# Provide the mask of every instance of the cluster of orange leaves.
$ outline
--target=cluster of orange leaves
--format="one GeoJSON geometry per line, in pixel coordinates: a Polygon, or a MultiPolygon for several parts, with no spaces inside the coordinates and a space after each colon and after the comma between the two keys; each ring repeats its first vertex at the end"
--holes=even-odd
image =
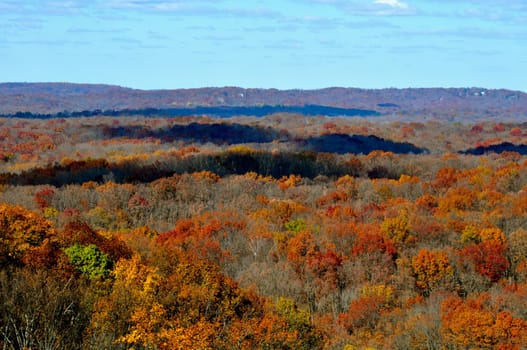
{"type": "Polygon", "coordinates": [[[527,320],[515,317],[510,312],[500,310],[499,305],[493,302],[489,294],[482,293],[476,297],[472,297],[465,300],[458,297],[452,297],[445,300],[441,306],[442,331],[445,338],[453,345],[459,347],[468,347],[493,348],[506,350],[519,349],[527,343],[527,320]]]}

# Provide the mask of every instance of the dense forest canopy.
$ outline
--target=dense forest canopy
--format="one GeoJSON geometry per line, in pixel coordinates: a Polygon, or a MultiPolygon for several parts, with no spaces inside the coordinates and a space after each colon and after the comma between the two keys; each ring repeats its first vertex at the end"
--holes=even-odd
{"type": "MultiPolygon", "coordinates": [[[[511,99],[510,119],[474,118],[472,113],[406,120],[401,109],[406,100],[380,100],[372,110],[393,109],[390,113],[372,117],[334,117],[274,111],[270,115],[229,117],[146,115],[138,113],[48,116],[44,119],[9,117],[0,120],[0,346],[4,349],[476,349],[523,349],[527,343],[527,210],[527,125],[521,122],[524,94],[511,99]]],[[[74,94],[125,93],[119,87],[101,86],[0,84],[0,92],[70,95],[72,103],[87,103],[74,94]]],[[[476,97],[469,88],[466,100],[511,93],[495,90],[476,97]]],[[[28,110],[36,114],[57,113],[48,108],[28,110]]],[[[345,108],[371,108],[357,103],[345,108]]],[[[505,113],[501,105],[496,106],[497,114],[505,113]]]]}

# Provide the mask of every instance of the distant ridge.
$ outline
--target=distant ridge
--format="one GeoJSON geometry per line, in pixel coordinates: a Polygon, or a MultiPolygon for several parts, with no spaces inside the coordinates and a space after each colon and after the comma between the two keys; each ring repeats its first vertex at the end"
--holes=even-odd
{"type": "Polygon", "coordinates": [[[503,90],[492,90],[481,88],[420,88],[398,89],[393,88],[372,90],[366,89],[336,87],[314,90],[249,89],[234,87],[163,90],[140,90],[117,86],[96,84],[46,83],[0,83],[0,115],[10,115],[20,112],[29,112],[35,114],[55,114],[61,112],[140,110],[150,108],[164,110],[174,108],[209,107],[300,106],[312,105],[348,109],[365,110],[384,115],[424,116],[429,117],[452,118],[461,116],[472,118],[527,118],[527,94],[519,91],[503,90]]]}

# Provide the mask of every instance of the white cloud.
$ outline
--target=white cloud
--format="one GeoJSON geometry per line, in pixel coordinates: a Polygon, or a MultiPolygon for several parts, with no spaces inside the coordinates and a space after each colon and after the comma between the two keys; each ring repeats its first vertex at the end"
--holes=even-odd
{"type": "Polygon", "coordinates": [[[386,5],[396,9],[406,9],[409,7],[407,3],[397,0],[375,0],[374,2],[375,4],[386,5]]]}
{"type": "Polygon", "coordinates": [[[317,4],[323,6],[331,6],[339,10],[353,15],[381,17],[407,15],[415,15],[419,13],[417,8],[401,0],[372,0],[368,1],[360,0],[293,0],[296,2],[306,4],[317,4]]]}

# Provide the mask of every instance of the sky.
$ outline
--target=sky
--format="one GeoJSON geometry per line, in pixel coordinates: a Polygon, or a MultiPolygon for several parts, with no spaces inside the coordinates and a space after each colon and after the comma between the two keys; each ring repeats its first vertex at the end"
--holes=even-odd
{"type": "Polygon", "coordinates": [[[140,89],[161,89],[236,86],[247,88],[312,89],[337,86],[362,88],[461,87],[503,88],[527,92],[527,0],[247,0],[243,1],[211,0],[0,0],[0,82],[63,82],[112,84],[140,89]]]}

